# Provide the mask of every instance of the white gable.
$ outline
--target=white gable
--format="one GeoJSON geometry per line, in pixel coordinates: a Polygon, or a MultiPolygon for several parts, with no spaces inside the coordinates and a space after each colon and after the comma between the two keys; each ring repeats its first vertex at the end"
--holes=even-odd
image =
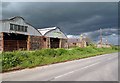
{"type": "Polygon", "coordinates": [[[43,35],[44,35],[48,32],[54,29],[56,29],[56,27],[52,27],[50,28],[38,29],[39,32],[43,35]]]}
{"type": "Polygon", "coordinates": [[[66,40],[67,36],[58,28],[56,27],[52,27],[50,28],[38,29],[42,34],[43,35],[48,37],[57,38],[65,38],[66,40]]]}

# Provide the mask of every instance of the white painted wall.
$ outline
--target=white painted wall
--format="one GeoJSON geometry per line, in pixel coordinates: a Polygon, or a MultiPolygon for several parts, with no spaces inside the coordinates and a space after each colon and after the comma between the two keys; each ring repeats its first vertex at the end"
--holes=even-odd
{"type": "Polygon", "coordinates": [[[35,28],[28,24],[21,18],[15,18],[14,20],[10,20],[0,21],[0,32],[14,33],[23,34],[28,35],[41,36],[41,35],[35,28]],[[24,32],[14,31],[10,30],[10,23],[15,24],[26,26],[28,26],[27,31],[28,32],[24,32]]]}

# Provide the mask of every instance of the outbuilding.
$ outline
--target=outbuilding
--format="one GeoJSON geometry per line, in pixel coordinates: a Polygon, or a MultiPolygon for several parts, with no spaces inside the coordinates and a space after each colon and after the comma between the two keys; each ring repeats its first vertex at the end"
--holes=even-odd
{"type": "Polygon", "coordinates": [[[59,27],[48,27],[46,28],[38,29],[38,31],[42,34],[43,38],[42,44],[43,48],[67,48],[68,47],[67,43],[67,39],[68,39],[66,35],[63,33],[59,27]]]}
{"type": "Polygon", "coordinates": [[[32,50],[39,49],[41,48],[42,34],[30,24],[25,21],[25,19],[19,16],[15,16],[17,17],[13,17],[9,19],[5,19],[0,21],[0,51],[6,51],[21,50],[21,49],[24,50],[22,49],[27,50],[32,50]]]}

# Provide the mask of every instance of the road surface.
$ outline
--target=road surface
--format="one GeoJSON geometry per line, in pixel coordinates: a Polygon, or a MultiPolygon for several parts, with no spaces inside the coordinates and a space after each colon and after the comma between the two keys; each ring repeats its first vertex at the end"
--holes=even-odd
{"type": "Polygon", "coordinates": [[[61,63],[55,64],[39,67],[34,68],[30,69],[26,69],[12,72],[4,73],[2,75],[2,80],[5,81],[118,81],[118,53],[113,53],[111,54],[105,54],[100,56],[92,57],[84,59],[77,60],[61,63]]]}

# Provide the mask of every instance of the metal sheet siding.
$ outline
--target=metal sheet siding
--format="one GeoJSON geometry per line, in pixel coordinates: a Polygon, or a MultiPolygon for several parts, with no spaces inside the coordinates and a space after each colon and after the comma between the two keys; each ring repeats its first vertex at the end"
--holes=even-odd
{"type": "Polygon", "coordinates": [[[23,34],[28,35],[41,36],[41,35],[35,28],[28,24],[22,19],[18,18],[13,19],[15,20],[2,21],[0,24],[0,25],[2,28],[1,27],[0,32],[14,33],[23,34]],[[10,28],[10,23],[19,25],[28,26],[27,31],[27,32],[11,31],[10,28]]]}
{"type": "Polygon", "coordinates": [[[9,22],[7,20],[6,22],[2,22],[2,31],[0,32],[9,32],[9,22]]]}
{"type": "Polygon", "coordinates": [[[48,37],[59,38],[65,38],[66,39],[67,38],[63,32],[61,32],[57,27],[56,29],[49,32],[44,35],[48,37]]]}

